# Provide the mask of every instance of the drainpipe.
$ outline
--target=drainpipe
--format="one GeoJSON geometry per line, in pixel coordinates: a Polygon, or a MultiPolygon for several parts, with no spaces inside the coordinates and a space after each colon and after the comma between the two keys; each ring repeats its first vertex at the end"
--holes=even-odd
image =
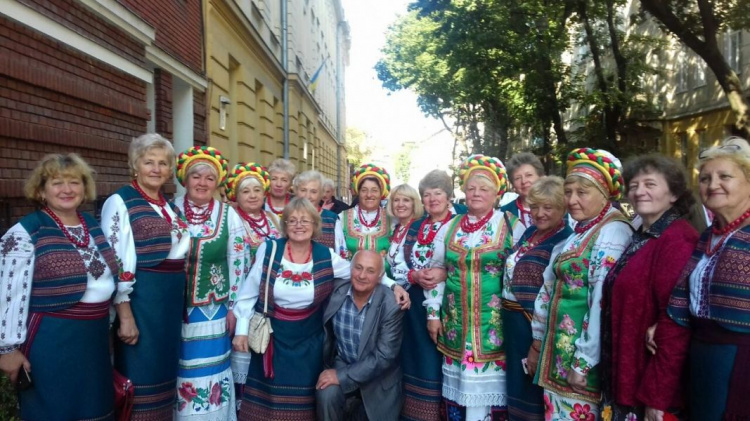
{"type": "Polygon", "coordinates": [[[289,159],[290,155],[289,130],[289,100],[288,55],[288,23],[287,0],[280,0],[281,6],[282,52],[282,65],[284,74],[283,87],[283,155],[284,159],[289,159]]]}
{"type": "Polygon", "coordinates": [[[342,131],[341,116],[342,112],[341,107],[341,102],[342,98],[341,91],[342,87],[341,74],[341,52],[342,24],[345,22],[339,22],[337,26],[336,37],[336,114],[337,160],[337,181],[336,196],[341,199],[341,187],[342,175],[341,154],[342,138],[341,129],[342,131]]]}

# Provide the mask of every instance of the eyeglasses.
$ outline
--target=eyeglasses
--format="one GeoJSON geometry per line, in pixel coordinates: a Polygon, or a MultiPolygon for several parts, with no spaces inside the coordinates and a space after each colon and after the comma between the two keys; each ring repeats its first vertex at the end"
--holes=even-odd
{"type": "Polygon", "coordinates": [[[285,223],[289,226],[302,226],[304,227],[312,225],[313,221],[302,219],[304,220],[290,220],[285,223]]]}
{"type": "Polygon", "coordinates": [[[740,146],[735,144],[727,144],[714,148],[709,148],[700,152],[698,158],[702,159],[706,158],[709,151],[722,151],[722,154],[728,154],[742,150],[740,146]]]}

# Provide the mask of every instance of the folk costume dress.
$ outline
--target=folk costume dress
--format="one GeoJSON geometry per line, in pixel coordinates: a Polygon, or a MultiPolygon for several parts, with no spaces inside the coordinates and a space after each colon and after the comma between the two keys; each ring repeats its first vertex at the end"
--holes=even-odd
{"type": "Polygon", "coordinates": [[[502,277],[506,257],[525,229],[515,216],[494,209],[489,220],[476,231],[466,232],[462,227],[461,220],[466,217],[471,224],[478,223],[477,219],[469,215],[454,218],[436,237],[435,241],[443,242],[445,253],[444,259],[448,276],[439,309],[444,333],[438,339],[438,350],[444,355],[443,368],[443,393],[448,420],[462,420],[505,419],[507,402],[506,385],[506,364],[501,314],[502,277]]]}
{"type": "Polygon", "coordinates": [[[129,302],[139,333],[138,342],[134,345],[126,344],[115,337],[114,348],[115,368],[134,383],[135,397],[132,420],[172,420],[174,412],[181,329],[183,316],[185,287],[185,259],[190,243],[190,237],[185,219],[174,205],[165,201],[163,206],[149,202],[132,186],[124,186],[106,200],[102,209],[101,220],[104,233],[116,255],[119,273],[114,304],[129,302]]]}
{"type": "Polygon", "coordinates": [[[689,354],[689,370],[691,377],[687,394],[691,419],[706,421],[721,420],[741,420],[750,419],[750,407],[747,401],[750,394],[750,307],[750,279],[748,261],[750,254],[750,225],[725,235],[713,235],[710,227],[701,236],[690,260],[681,274],[680,280],[670,299],[668,314],[680,325],[690,327],[692,332],[689,354]]]}
{"type": "MultiPolygon", "coordinates": [[[[249,247],[250,259],[250,263],[247,270],[254,264],[257,250],[267,239],[274,239],[281,238],[279,230],[280,223],[278,217],[273,213],[269,211],[263,211],[267,220],[268,225],[265,230],[255,228],[246,220],[242,218],[243,227],[245,228],[247,246],[249,247]]],[[[234,379],[234,383],[244,385],[246,381],[251,357],[250,353],[241,352],[232,350],[231,365],[234,379]]]]}
{"type": "Polygon", "coordinates": [[[356,207],[343,212],[339,215],[342,225],[345,240],[346,250],[345,257],[350,261],[358,250],[372,250],[377,252],[384,256],[388,251],[390,247],[390,236],[393,223],[391,219],[383,208],[379,207],[376,211],[365,211],[360,209],[359,205],[354,206],[356,207]]]}
{"type": "MultiPolygon", "coordinates": [[[[544,283],[536,299],[532,328],[533,339],[542,341],[539,363],[534,381],[544,389],[545,420],[577,420],[592,416],[598,417],[600,399],[599,368],[601,341],[601,302],[604,279],[630,243],[632,230],[625,216],[618,210],[610,206],[599,222],[582,232],[573,234],[564,242],[555,247],[551,260],[552,264],[544,271],[544,283]],[[586,394],[575,393],[567,382],[567,376],[572,369],[587,378],[586,394]]],[[[578,222],[584,228],[589,221],[578,222]]]]}
{"type": "Polygon", "coordinates": [[[646,230],[640,229],[633,235],[631,244],[605,279],[602,302],[603,307],[601,377],[603,395],[602,420],[607,421],[632,421],[643,420],[646,406],[667,412],[682,407],[682,383],[687,379],[683,376],[691,332],[674,322],[666,313],[671,293],[698,240],[698,234],[676,210],[670,208],[646,230]],[[646,348],[646,330],[657,323],[655,340],[659,350],[653,356],[646,348]]]}
{"type": "Polygon", "coordinates": [[[348,251],[346,245],[345,237],[342,226],[342,222],[339,218],[339,215],[329,210],[321,209],[321,235],[316,241],[332,249],[341,256],[346,258],[348,251]]]}
{"type": "Polygon", "coordinates": [[[432,290],[427,291],[417,284],[409,283],[409,272],[427,268],[444,267],[444,243],[435,241],[438,232],[449,223],[454,214],[449,212],[450,219],[429,223],[429,214],[405,227],[396,225],[387,257],[393,279],[409,292],[412,307],[406,311],[404,319],[404,331],[401,349],[401,365],[403,373],[404,395],[404,403],[401,414],[401,420],[439,420],[442,394],[442,355],[437,350],[426,328],[428,318],[439,320],[439,309],[445,284],[441,283],[432,290]],[[439,255],[436,260],[436,247],[439,255]]]}
{"type": "MultiPolygon", "coordinates": [[[[271,201],[270,197],[267,197],[265,201],[263,209],[274,214],[278,217],[280,218],[283,213],[284,206],[279,207],[275,207],[269,202],[271,201]]],[[[291,195],[287,194],[285,201],[285,204],[289,202],[291,195]]]]}
{"type": "Polygon", "coordinates": [[[177,404],[177,419],[194,420],[236,420],[236,407],[233,389],[233,378],[230,362],[231,345],[226,318],[233,305],[239,287],[249,266],[249,251],[245,243],[246,232],[240,218],[233,208],[216,200],[203,206],[197,206],[183,197],[177,197],[176,204],[184,214],[188,205],[194,215],[205,215],[210,212],[204,222],[198,223],[188,220],[191,239],[187,260],[186,312],[182,327],[182,342],[180,352],[180,365],[177,382],[178,399],[177,404]]]}
{"type": "Polygon", "coordinates": [[[316,412],[315,401],[315,385],[320,374],[323,370],[323,325],[322,321],[325,304],[334,287],[334,278],[350,279],[350,263],[329,248],[312,241],[311,259],[306,262],[292,262],[285,257],[286,239],[268,240],[258,248],[254,264],[238,295],[234,310],[237,320],[236,335],[247,335],[249,331],[249,322],[255,312],[263,312],[266,288],[271,288],[268,292],[268,311],[273,332],[267,351],[262,356],[253,352],[239,416],[240,420],[314,420],[316,412]],[[270,241],[277,241],[276,253],[272,257],[270,241]],[[271,270],[270,285],[265,284],[269,268],[271,270]]]}
{"type": "Polygon", "coordinates": [[[32,366],[31,377],[34,386],[18,394],[21,418],[28,421],[67,420],[114,420],[114,394],[109,347],[109,310],[115,286],[114,276],[117,272],[115,257],[96,220],[88,214],[82,214],[88,233],[82,225],[65,227],[76,242],[86,246],[78,247],[69,240],[50,215],[43,211],[37,211],[28,215],[10,229],[0,240],[0,286],[2,293],[0,312],[3,316],[0,326],[0,353],[8,353],[20,348],[32,366]]]}
{"type": "Polygon", "coordinates": [[[522,201],[520,195],[519,197],[501,207],[500,210],[504,212],[509,212],[518,218],[522,225],[526,228],[533,226],[533,222],[531,216],[531,212],[530,208],[525,207],[522,201]]]}
{"type": "Polygon", "coordinates": [[[523,369],[522,361],[527,355],[532,342],[531,321],[534,311],[535,300],[544,281],[543,274],[549,264],[552,251],[555,246],[568,238],[574,232],[563,219],[561,226],[554,228],[546,237],[536,238],[537,228],[533,225],[528,228],[513,248],[505,263],[502,298],[503,337],[508,339],[505,343],[509,420],[532,421],[544,419],[543,390],[533,382],[523,369]]]}

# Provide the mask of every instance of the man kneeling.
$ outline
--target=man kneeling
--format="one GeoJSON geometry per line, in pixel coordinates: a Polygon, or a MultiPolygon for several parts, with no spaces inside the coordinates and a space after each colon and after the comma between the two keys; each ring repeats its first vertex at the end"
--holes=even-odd
{"type": "MultiPolygon", "coordinates": [[[[320,420],[344,420],[347,399],[360,395],[363,403],[367,418],[371,420],[397,420],[402,404],[401,369],[399,363],[399,355],[402,337],[402,322],[403,314],[388,287],[379,284],[384,271],[383,260],[379,254],[368,250],[356,252],[351,267],[351,282],[340,285],[333,291],[324,315],[325,331],[324,359],[325,369],[320,375],[316,387],[317,413],[320,420]]],[[[364,417],[356,414],[348,414],[356,419],[364,417]]]]}

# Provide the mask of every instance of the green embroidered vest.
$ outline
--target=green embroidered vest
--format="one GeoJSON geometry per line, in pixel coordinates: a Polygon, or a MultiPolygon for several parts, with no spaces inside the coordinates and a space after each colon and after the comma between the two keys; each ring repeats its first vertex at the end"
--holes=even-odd
{"type": "Polygon", "coordinates": [[[219,303],[226,301],[229,295],[230,287],[230,279],[227,258],[229,235],[228,231],[227,206],[220,202],[216,227],[212,236],[191,238],[190,247],[187,257],[187,286],[186,295],[187,305],[194,307],[208,304],[212,302],[219,303]]]}
{"type": "MultiPolygon", "coordinates": [[[[381,216],[378,222],[378,230],[368,234],[361,233],[361,225],[354,208],[343,212],[343,221],[342,225],[349,259],[349,261],[358,250],[373,250],[384,256],[390,247],[390,235],[391,219],[384,210],[381,210],[381,216]]],[[[389,270],[389,266],[385,269],[389,270]]]]}
{"type": "Polygon", "coordinates": [[[560,254],[553,264],[556,277],[550,296],[546,333],[543,343],[538,376],[538,385],[566,397],[585,400],[596,403],[600,400],[600,388],[598,366],[591,368],[586,375],[587,383],[586,391],[583,395],[573,391],[568,384],[567,375],[576,364],[574,357],[576,349],[575,343],[583,332],[585,314],[589,313],[589,272],[592,250],[602,228],[606,223],[618,221],[628,222],[620,212],[615,212],[608,215],[596,226],[590,230],[577,248],[560,254]]]}
{"type": "Polygon", "coordinates": [[[505,213],[496,228],[489,224],[485,228],[485,234],[491,238],[489,242],[476,248],[467,249],[457,241],[455,237],[462,217],[453,218],[447,231],[445,262],[448,274],[441,309],[441,318],[445,333],[438,338],[438,350],[448,357],[459,360],[463,358],[466,343],[470,341],[475,362],[501,361],[505,359],[502,331],[501,309],[502,283],[505,260],[513,245],[510,216],[505,213]]]}

